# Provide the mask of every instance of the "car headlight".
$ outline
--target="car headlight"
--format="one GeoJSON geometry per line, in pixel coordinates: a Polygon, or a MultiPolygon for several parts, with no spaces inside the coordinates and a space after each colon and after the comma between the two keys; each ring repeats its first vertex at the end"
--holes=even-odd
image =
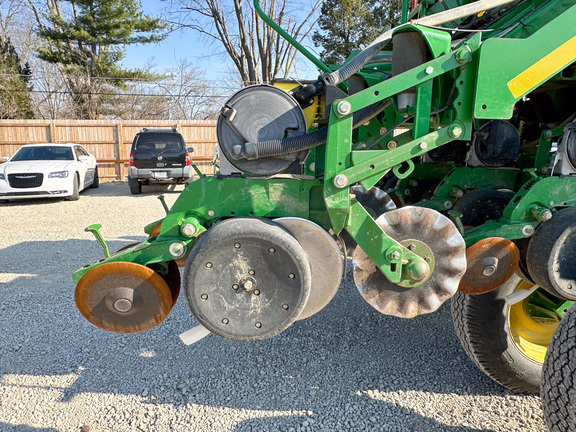
{"type": "Polygon", "coordinates": [[[58,172],[53,172],[49,173],[48,178],[64,178],[68,177],[69,173],[68,171],[56,171],[58,172]]]}

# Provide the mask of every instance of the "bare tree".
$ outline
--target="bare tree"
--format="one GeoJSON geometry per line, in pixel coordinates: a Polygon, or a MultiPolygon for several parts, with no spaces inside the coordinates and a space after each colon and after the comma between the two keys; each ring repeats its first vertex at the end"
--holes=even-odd
{"type": "MultiPolygon", "coordinates": [[[[277,76],[288,77],[295,64],[297,50],[263,21],[257,14],[250,1],[242,0],[225,1],[221,0],[168,0],[171,6],[173,21],[177,26],[190,28],[204,35],[210,40],[220,43],[238,71],[244,85],[255,83],[268,82],[277,76]]],[[[321,5],[322,0],[313,0],[309,3],[285,0],[263,0],[262,9],[278,24],[300,42],[307,38],[315,22],[316,13],[321,5]]]]}

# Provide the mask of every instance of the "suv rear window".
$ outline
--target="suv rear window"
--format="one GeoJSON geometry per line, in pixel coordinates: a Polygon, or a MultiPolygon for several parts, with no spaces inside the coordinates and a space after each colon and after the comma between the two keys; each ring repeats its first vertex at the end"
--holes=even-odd
{"type": "Polygon", "coordinates": [[[157,133],[146,133],[138,136],[135,145],[135,150],[144,151],[150,151],[158,153],[168,151],[173,151],[178,152],[183,150],[183,143],[179,136],[175,134],[157,133]]]}

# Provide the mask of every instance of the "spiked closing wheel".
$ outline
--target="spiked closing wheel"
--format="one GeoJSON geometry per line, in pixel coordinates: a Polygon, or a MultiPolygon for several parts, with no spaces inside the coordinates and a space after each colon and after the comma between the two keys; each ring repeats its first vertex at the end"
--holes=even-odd
{"type": "Polygon", "coordinates": [[[117,333],[137,333],[149,330],[161,323],[168,316],[173,304],[172,295],[170,289],[162,277],[149,268],[138,264],[127,262],[114,262],[103,264],[91,270],[84,275],[77,285],[75,293],[75,300],[78,309],[87,320],[96,326],[105,330],[117,333]]]}
{"type": "Polygon", "coordinates": [[[379,217],[376,221],[386,234],[410,248],[427,262],[430,270],[423,282],[410,286],[403,283],[395,284],[389,281],[360,247],[356,248],[353,258],[354,270],[354,280],[361,295],[372,306],[383,314],[407,318],[436,311],[442,303],[453,296],[457,291],[459,282],[466,270],[465,243],[457,228],[449,219],[437,212],[428,208],[408,206],[388,212],[379,217]]]}
{"type": "Polygon", "coordinates": [[[280,226],[265,219],[253,218],[236,218],[223,221],[210,228],[193,248],[186,265],[184,288],[190,309],[199,322],[215,334],[232,340],[243,341],[256,341],[274,336],[289,327],[301,314],[309,298],[311,287],[311,273],[307,255],[296,239],[280,226]]]}
{"type": "Polygon", "coordinates": [[[516,271],[518,267],[520,259],[520,254],[518,248],[512,241],[502,238],[491,237],[479,241],[466,249],[467,267],[466,272],[459,285],[459,290],[465,293],[473,295],[484,294],[497,288],[506,282],[516,271]]]}

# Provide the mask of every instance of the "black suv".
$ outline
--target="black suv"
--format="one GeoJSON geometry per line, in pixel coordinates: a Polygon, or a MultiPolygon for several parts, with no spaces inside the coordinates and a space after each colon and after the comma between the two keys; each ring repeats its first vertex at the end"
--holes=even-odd
{"type": "Polygon", "coordinates": [[[176,128],[168,129],[155,129],[143,128],[134,138],[131,149],[128,178],[129,187],[132,194],[140,194],[142,186],[152,183],[163,183],[167,184],[188,183],[193,180],[193,171],[190,154],[194,150],[187,147],[181,134],[177,132],[176,128]]]}

